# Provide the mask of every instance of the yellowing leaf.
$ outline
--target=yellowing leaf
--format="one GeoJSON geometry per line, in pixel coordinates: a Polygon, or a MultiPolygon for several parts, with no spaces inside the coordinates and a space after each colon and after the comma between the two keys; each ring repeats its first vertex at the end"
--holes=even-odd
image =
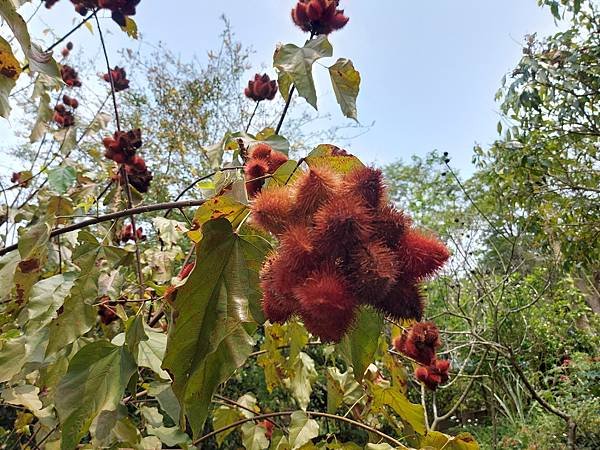
{"type": "Polygon", "coordinates": [[[21,67],[19,63],[15,57],[10,46],[7,41],[0,37],[0,75],[1,75],[12,80],[17,80],[21,72],[21,67]]]}
{"type": "Polygon", "coordinates": [[[323,144],[316,147],[305,159],[305,160],[309,167],[313,167],[323,165],[339,173],[344,174],[353,170],[364,166],[358,158],[335,146],[330,144],[323,144]]]}
{"type": "Polygon", "coordinates": [[[347,117],[357,120],[356,99],[359,92],[361,79],[360,74],[354,67],[352,62],[348,59],[340,58],[333,66],[329,67],[329,71],[334,91],[337,101],[341,108],[343,114],[347,117]]]}

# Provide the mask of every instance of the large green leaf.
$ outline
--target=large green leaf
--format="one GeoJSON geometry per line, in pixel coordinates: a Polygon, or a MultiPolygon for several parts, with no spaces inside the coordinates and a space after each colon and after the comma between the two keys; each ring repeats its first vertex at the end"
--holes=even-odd
{"type": "Polygon", "coordinates": [[[73,261],[80,267],[80,273],[63,305],[63,312],[49,324],[49,339],[46,356],[52,355],[73,342],[92,328],[96,321],[96,309],[93,305],[98,297],[98,281],[101,272],[98,264],[104,260],[109,266],[115,266],[121,263],[128,253],[123,249],[115,247],[101,245],[95,237],[89,231],[80,231],[78,237],[79,245],[73,250],[73,261]]]}
{"type": "Polygon", "coordinates": [[[349,333],[347,333],[337,347],[341,355],[349,365],[353,368],[354,376],[358,382],[362,381],[365,372],[367,368],[375,359],[375,355],[378,348],[378,342],[383,326],[383,319],[381,315],[370,309],[362,307],[360,310],[355,324],[349,333]]]}
{"type": "Polygon", "coordinates": [[[471,434],[465,432],[461,433],[456,436],[450,436],[437,431],[430,431],[422,438],[420,443],[422,447],[434,449],[455,450],[479,450],[479,445],[475,440],[471,434]]]}
{"type": "Polygon", "coordinates": [[[232,196],[226,195],[219,195],[207,201],[196,210],[193,221],[194,227],[188,232],[188,236],[195,242],[199,242],[202,238],[202,228],[205,223],[211,220],[221,218],[226,218],[232,223],[234,228],[238,226],[246,217],[249,211],[248,206],[236,200],[232,196]]]}
{"type": "Polygon", "coordinates": [[[20,259],[18,251],[12,251],[0,257],[0,298],[4,300],[5,298],[9,297],[11,291],[13,287],[13,282],[15,270],[20,259]]]}
{"type": "Polygon", "coordinates": [[[137,367],[133,358],[126,348],[117,346],[105,341],[96,341],[82,348],[69,363],[68,371],[59,384],[56,397],[56,406],[62,426],[61,450],[69,450],[74,449],[83,437],[87,433],[92,422],[102,411],[116,411],[130,378],[135,372],[137,367]]]}
{"type": "Polygon", "coordinates": [[[421,405],[412,403],[397,389],[382,386],[368,382],[368,385],[371,391],[373,400],[373,408],[379,408],[387,406],[393,409],[398,416],[412,427],[414,431],[420,435],[425,435],[426,431],[423,409],[421,405]]]}
{"type": "Polygon", "coordinates": [[[65,299],[68,295],[73,285],[74,275],[71,273],[67,274],[59,274],[37,282],[32,288],[29,300],[25,308],[22,310],[17,319],[19,325],[26,328],[28,334],[35,332],[48,324],[55,316],[57,311],[62,305],[65,299]]]}
{"type": "Polygon", "coordinates": [[[206,222],[202,230],[203,238],[198,247],[196,265],[185,284],[179,288],[175,303],[174,323],[168,341],[163,367],[170,373],[173,380],[173,389],[196,436],[201,432],[207,416],[212,395],[218,385],[228,379],[234,371],[244,363],[252,349],[253,341],[248,332],[248,325],[252,323],[248,302],[250,287],[248,262],[245,256],[245,248],[253,244],[233,232],[231,224],[227,219],[222,218],[206,222]]]}
{"type": "Polygon", "coordinates": [[[251,422],[247,422],[241,426],[242,437],[242,441],[246,450],[263,450],[269,447],[269,441],[266,436],[266,431],[265,427],[256,424],[251,422]]]}
{"type": "Polygon", "coordinates": [[[307,41],[304,47],[299,47],[293,44],[287,44],[280,47],[275,51],[273,64],[280,72],[280,79],[282,73],[288,74],[296,87],[300,96],[304,97],[316,110],[317,108],[317,99],[314,81],[312,74],[312,67],[315,61],[321,58],[332,56],[333,50],[331,45],[325,35],[321,35],[316,38],[307,41]]]}
{"type": "Polygon", "coordinates": [[[337,101],[341,108],[343,114],[347,117],[357,120],[356,98],[359,92],[361,79],[360,74],[354,67],[352,62],[348,59],[340,58],[329,69],[330,76],[337,101]]]}
{"type": "Polygon", "coordinates": [[[294,411],[291,416],[291,422],[289,426],[289,443],[292,449],[296,449],[301,447],[312,439],[318,436],[319,432],[319,425],[317,421],[308,417],[303,411],[294,411]]]}
{"type": "Polygon", "coordinates": [[[74,183],[76,181],[77,173],[76,169],[72,167],[68,166],[62,166],[48,171],[48,181],[49,187],[59,194],[65,194],[68,190],[74,183]]]}

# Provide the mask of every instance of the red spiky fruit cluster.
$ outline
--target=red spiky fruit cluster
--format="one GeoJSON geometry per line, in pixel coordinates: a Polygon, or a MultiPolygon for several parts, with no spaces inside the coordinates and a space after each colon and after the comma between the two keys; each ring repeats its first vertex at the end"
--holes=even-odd
{"type": "Polygon", "coordinates": [[[262,143],[257,143],[250,150],[248,159],[245,165],[246,187],[249,197],[254,197],[261,189],[265,182],[264,176],[268,174],[272,174],[283,164],[288,160],[287,156],[281,152],[272,149],[269,145],[262,143]]]}
{"type": "Polygon", "coordinates": [[[265,190],[257,194],[252,205],[254,224],[280,237],[279,250],[269,258],[262,270],[263,306],[267,318],[274,322],[284,322],[295,314],[302,318],[308,330],[327,341],[338,341],[352,324],[357,308],[360,304],[368,305],[396,319],[421,319],[424,305],[420,285],[423,280],[437,271],[449,257],[448,251],[442,243],[414,229],[406,216],[388,204],[381,171],[366,167],[358,168],[345,175],[339,175],[324,167],[313,167],[296,179],[292,185],[265,190]]]}
{"type": "Polygon", "coordinates": [[[278,89],[276,80],[270,80],[270,77],[266,73],[262,75],[256,73],[254,79],[249,81],[247,86],[244,91],[245,96],[250,99],[259,102],[263,100],[272,100],[275,96],[278,89]]]}
{"type": "MultiPolygon", "coordinates": [[[[112,19],[118,24],[123,27],[126,25],[126,17],[135,15],[137,6],[141,0],[71,0],[71,3],[74,5],[76,12],[83,16],[87,15],[91,10],[100,9],[106,9],[110,10],[112,19]]],[[[44,0],[45,7],[49,9],[60,0],[44,0]]]]}
{"type": "Polygon", "coordinates": [[[417,322],[410,328],[402,333],[394,342],[394,346],[396,350],[408,356],[422,365],[431,365],[435,359],[437,350],[441,345],[438,329],[434,323],[430,322],[417,322]]]}
{"type": "Polygon", "coordinates": [[[130,162],[125,164],[125,169],[127,174],[127,178],[130,184],[140,193],[146,193],[148,190],[153,177],[152,173],[148,170],[144,160],[141,156],[135,155],[130,162]]]}
{"type": "Polygon", "coordinates": [[[145,240],[146,236],[143,233],[143,229],[140,227],[138,227],[134,235],[133,230],[133,226],[130,224],[123,226],[118,235],[119,242],[125,243],[131,240],[135,241],[138,240],[145,240]]]}
{"type": "Polygon", "coordinates": [[[77,71],[71,66],[65,64],[60,66],[61,77],[67,86],[72,87],[81,87],[81,81],[79,80],[77,71]]]}
{"type": "Polygon", "coordinates": [[[54,107],[53,120],[60,128],[66,128],[72,126],[75,122],[75,118],[73,113],[73,109],[67,109],[67,104],[59,103],[54,107]]]}
{"type": "Polygon", "coordinates": [[[25,172],[13,172],[11,178],[11,183],[16,184],[17,184],[21,187],[27,187],[29,183],[31,176],[27,177],[24,173],[25,172]]]}
{"type": "Polygon", "coordinates": [[[141,129],[137,128],[126,132],[122,131],[115,131],[112,137],[107,137],[103,139],[103,144],[106,150],[104,156],[120,164],[127,163],[131,163],[135,155],[136,150],[140,148],[142,144],[141,135],[141,129]]]}
{"type": "Polygon", "coordinates": [[[299,0],[295,8],[292,9],[291,15],[294,23],[305,32],[310,32],[316,34],[329,34],[334,31],[342,28],[348,23],[349,18],[344,15],[344,10],[337,9],[339,5],[339,0],[299,0]]]}
{"type": "Polygon", "coordinates": [[[115,93],[129,88],[129,81],[126,77],[126,73],[124,69],[116,65],[115,68],[110,70],[110,72],[103,75],[102,77],[106,82],[110,83],[112,77],[115,93]]]}
{"type": "Polygon", "coordinates": [[[437,359],[436,353],[441,345],[439,331],[435,324],[431,322],[418,322],[413,325],[409,329],[404,331],[393,343],[395,349],[409,357],[421,365],[415,369],[415,377],[431,390],[435,390],[438,385],[447,381],[450,364],[449,360],[437,359]]]}
{"type": "Polygon", "coordinates": [[[436,390],[439,385],[445,383],[449,378],[448,374],[450,366],[450,361],[442,359],[436,359],[430,366],[420,366],[415,369],[415,377],[426,386],[429,390],[436,390]]]}

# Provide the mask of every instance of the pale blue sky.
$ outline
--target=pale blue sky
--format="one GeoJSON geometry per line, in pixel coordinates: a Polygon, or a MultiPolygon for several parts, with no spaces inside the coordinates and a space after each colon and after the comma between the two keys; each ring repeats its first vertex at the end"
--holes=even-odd
{"type": "MultiPolygon", "coordinates": [[[[401,158],[406,160],[413,154],[423,154],[435,148],[450,152],[455,165],[468,172],[474,143],[489,144],[496,138],[496,124],[499,118],[494,96],[502,77],[519,61],[523,36],[528,33],[548,34],[557,30],[549,11],[538,7],[536,0],[341,0],[350,21],[346,28],[331,35],[335,57],[347,57],[353,60],[363,79],[358,102],[359,120],[364,124],[376,123],[368,133],[352,141],[349,149],[368,162],[385,163],[401,158]]],[[[240,40],[253,47],[256,66],[269,65],[276,42],[301,44],[306,36],[292,24],[289,14],[294,2],[290,0],[234,0],[220,1],[180,0],[172,1],[142,0],[135,18],[146,40],[150,42],[162,41],[184,59],[197,55],[202,60],[207,50],[217,48],[222,27],[219,16],[226,14],[240,40]]],[[[42,10],[32,24],[37,36],[43,39],[42,29],[67,30],[74,20],[79,20],[69,1],[63,0],[50,11],[42,10]]],[[[332,113],[333,123],[344,123],[327,79],[317,75],[320,110],[332,113]]],[[[113,31],[108,40],[111,49],[134,45],[110,21],[106,21],[106,28],[113,31]]],[[[83,28],[72,39],[81,47],[89,46],[97,52],[96,38],[83,28]]],[[[5,122],[0,125],[0,133],[6,137],[11,133],[5,122]]],[[[103,70],[102,61],[98,58],[98,72],[103,70]]],[[[315,72],[324,72],[323,68],[316,66],[315,72]]]]}

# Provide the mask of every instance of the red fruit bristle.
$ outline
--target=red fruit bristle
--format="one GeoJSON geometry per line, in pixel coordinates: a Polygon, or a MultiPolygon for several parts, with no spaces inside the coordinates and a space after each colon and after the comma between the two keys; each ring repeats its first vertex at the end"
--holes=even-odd
{"type": "Polygon", "coordinates": [[[254,159],[260,159],[267,160],[271,156],[272,148],[268,145],[263,143],[259,143],[252,147],[250,151],[250,157],[254,159]]]}
{"type": "Polygon", "coordinates": [[[358,244],[368,242],[372,232],[371,224],[371,215],[368,210],[353,199],[348,197],[334,197],[331,201],[320,208],[314,216],[315,232],[315,247],[324,254],[335,256],[348,256],[358,244]]]}
{"type": "Polygon", "coordinates": [[[398,262],[395,253],[382,242],[367,242],[364,246],[360,246],[352,253],[348,269],[347,275],[358,295],[360,302],[375,305],[379,304],[382,298],[387,295],[391,288],[395,284],[398,273],[398,262]]]}
{"type": "Polygon", "coordinates": [[[273,173],[281,166],[288,161],[288,157],[284,153],[277,151],[273,150],[270,155],[268,161],[269,173],[273,173]]]}
{"type": "Polygon", "coordinates": [[[330,267],[323,267],[308,278],[304,284],[294,289],[294,293],[300,304],[300,314],[308,330],[325,341],[338,342],[347,331],[353,322],[357,303],[342,275],[330,267]]]}
{"type": "Polygon", "coordinates": [[[385,194],[385,187],[383,183],[383,175],[381,170],[368,167],[362,167],[347,174],[343,182],[343,190],[346,194],[358,199],[364,200],[367,206],[371,208],[377,209],[385,205],[387,200],[385,194]]]}
{"type": "Polygon", "coordinates": [[[289,226],[285,233],[281,236],[279,250],[282,260],[286,261],[290,272],[300,277],[304,277],[316,267],[321,261],[315,251],[312,239],[310,227],[300,224],[295,224],[289,226]]]}
{"type": "Polygon", "coordinates": [[[398,254],[401,261],[403,273],[407,276],[416,279],[422,279],[431,276],[444,265],[450,255],[446,246],[436,238],[422,234],[414,230],[408,230],[404,234],[398,245],[398,254]]]}
{"type": "Polygon", "coordinates": [[[283,188],[279,189],[268,189],[257,194],[252,203],[253,220],[261,228],[274,234],[281,234],[291,222],[291,217],[292,199],[289,189],[283,188]]]}
{"type": "Polygon", "coordinates": [[[261,269],[260,277],[263,296],[262,305],[266,318],[273,322],[282,323],[288,320],[292,315],[296,313],[297,306],[291,295],[291,289],[282,293],[276,289],[276,284],[274,281],[275,272],[273,263],[282,262],[275,254],[268,257],[261,269]]]}
{"type": "Polygon", "coordinates": [[[419,286],[413,283],[405,283],[403,279],[394,285],[384,299],[378,304],[374,306],[394,319],[412,319],[420,321],[422,317],[424,309],[424,298],[419,286]]]}
{"type": "Polygon", "coordinates": [[[435,361],[436,351],[441,345],[439,338],[439,331],[433,322],[417,322],[410,329],[402,334],[398,343],[398,350],[423,365],[431,365],[435,361]]]}
{"type": "Polygon", "coordinates": [[[295,183],[296,195],[296,199],[294,207],[294,215],[301,220],[308,220],[317,210],[321,206],[333,198],[340,186],[340,181],[336,175],[330,170],[323,167],[321,168],[312,168],[300,176],[295,183]]]}

